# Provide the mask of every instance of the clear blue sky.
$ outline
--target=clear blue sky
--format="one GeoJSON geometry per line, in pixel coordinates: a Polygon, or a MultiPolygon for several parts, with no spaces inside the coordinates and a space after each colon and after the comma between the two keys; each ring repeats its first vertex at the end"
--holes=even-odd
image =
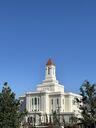
{"type": "Polygon", "coordinates": [[[17,96],[21,95],[27,91],[35,90],[36,85],[44,80],[44,71],[45,65],[49,57],[51,57],[56,65],[57,71],[57,79],[65,86],[65,90],[68,91],[79,92],[80,85],[82,84],[84,80],[88,80],[94,84],[96,81],[96,0],[0,0],[0,91],[4,82],[7,81],[12,89],[12,90],[16,92],[17,96]]]}

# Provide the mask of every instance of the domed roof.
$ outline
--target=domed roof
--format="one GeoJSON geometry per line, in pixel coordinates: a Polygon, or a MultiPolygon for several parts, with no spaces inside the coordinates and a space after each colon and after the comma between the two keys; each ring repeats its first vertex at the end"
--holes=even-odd
{"type": "Polygon", "coordinates": [[[51,59],[49,58],[48,62],[46,63],[47,67],[49,65],[55,65],[51,59]]]}

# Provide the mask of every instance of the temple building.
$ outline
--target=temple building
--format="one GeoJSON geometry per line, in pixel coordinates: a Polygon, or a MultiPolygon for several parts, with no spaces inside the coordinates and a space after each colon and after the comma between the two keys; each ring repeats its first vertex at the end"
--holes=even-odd
{"type": "Polygon", "coordinates": [[[28,111],[28,115],[26,116],[26,120],[27,122],[30,116],[31,121],[35,117],[36,119],[37,125],[39,121],[45,122],[45,121],[48,116],[48,121],[50,120],[49,118],[52,114],[55,111],[61,115],[61,116],[65,116],[64,117],[65,122],[69,122],[70,121],[70,117],[74,115],[78,117],[79,116],[80,116],[78,104],[75,102],[75,98],[79,98],[82,97],[78,94],[77,94],[70,92],[65,92],[64,89],[64,85],[61,85],[57,79],[56,78],[56,66],[50,58],[46,64],[45,69],[45,78],[42,82],[41,84],[37,85],[37,88],[35,92],[30,91],[25,94],[23,95],[25,96],[20,96],[21,108],[21,109],[25,109],[28,111]],[[46,116],[47,114],[47,117],[46,116]]]}

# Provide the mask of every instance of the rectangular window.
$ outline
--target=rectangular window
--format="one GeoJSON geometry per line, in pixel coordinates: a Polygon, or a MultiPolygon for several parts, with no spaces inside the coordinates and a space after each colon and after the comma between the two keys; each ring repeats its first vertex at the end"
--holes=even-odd
{"type": "Polygon", "coordinates": [[[35,105],[37,105],[37,98],[35,98],[35,105]]]}
{"type": "Polygon", "coordinates": [[[33,104],[33,97],[32,99],[32,106],[33,104]]]}
{"type": "Polygon", "coordinates": [[[38,106],[39,104],[39,97],[38,99],[38,106]]]}
{"type": "Polygon", "coordinates": [[[53,99],[51,99],[51,104],[53,104],[53,99]]]}
{"type": "Polygon", "coordinates": [[[57,99],[57,104],[59,104],[59,99],[57,99]]]}

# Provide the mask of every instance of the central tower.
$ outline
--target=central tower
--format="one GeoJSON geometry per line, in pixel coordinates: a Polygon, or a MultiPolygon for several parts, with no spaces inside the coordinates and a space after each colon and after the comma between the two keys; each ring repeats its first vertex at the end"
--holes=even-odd
{"type": "Polygon", "coordinates": [[[45,71],[45,81],[52,81],[56,80],[56,69],[55,65],[51,59],[50,58],[46,64],[45,71]]]}
{"type": "Polygon", "coordinates": [[[45,78],[41,84],[37,85],[37,91],[44,91],[59,92],[64,92],[64,86],[60,84],[59,83],[59,82],[56,78],[56,67],[52,60],[50,59],[49,59],[46,64],[45,69],[45,78]]]}

